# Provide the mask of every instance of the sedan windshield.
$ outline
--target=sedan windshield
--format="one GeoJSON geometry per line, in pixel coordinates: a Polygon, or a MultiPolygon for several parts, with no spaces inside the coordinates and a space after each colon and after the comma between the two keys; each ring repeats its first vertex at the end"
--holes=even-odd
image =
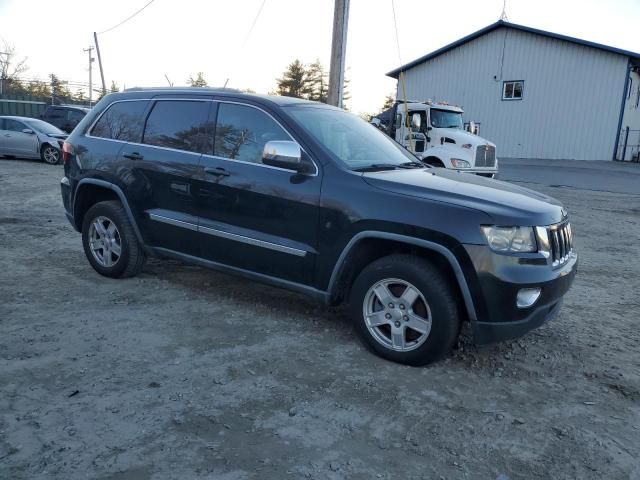
{"type": "Polygon", "coordinates": [[[50,124],[46,122],[36,119],[29,119],[24,121],[28,126],[39,132],[49,135],[58,135],[65,134],[65,132],[50,124]]]}
{"type": "Polygon", "coordinates": [[[435,128],[456,128],[461,129],[463,128],[462,113],[448,110],[431,109],[431,126],[435,128]]]}
{"type": "Polygon", "coordinates": [[[356,170],[424,167],[413,155],[375,127],[355,115],[338,109],[314,106],[293,106],[285,108],[311,136],[330,152],[349,169],[356,170]]]}

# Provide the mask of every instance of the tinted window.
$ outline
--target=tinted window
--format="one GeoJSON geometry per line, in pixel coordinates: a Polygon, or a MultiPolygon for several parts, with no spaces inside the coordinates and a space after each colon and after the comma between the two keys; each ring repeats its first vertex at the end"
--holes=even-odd
{"type": "Polygon", "coordinates": [[[210,102],[196,101],[157,101],[147,120],[143,139],[143,143],[158,146],[194,152],[201,152],[206,130],[205,125],[207,119],[210,102]]]}
{"type": "Polygon", "coordinates": [[[45,115],[47,118],[54,119],[63,119],[65,115],[65,111],[63,109],[55,108],[52,108],[48,109],[45,115]]]}
{"type": "Polygon", "coordinates": [[[104,138],[135,142],[140,142],[143,125],[143,115],[147,106],[148,101],[130,101],[120,102],[112,104],[100,118],[91,131],[92,136],[104,138]]]}
{"type": "Polygon", "coordinates": [[[255,108],[233,104],[221,103],[219,107],[215,135],[214,154],[221,157],[256,163],[261,163],[264,146],[269,140],[291,140],[291,138],[273,119],[263,112],[255,108]]]}
{"type": "Polygon", "coordinates": [[[28,127],[22,123],[12,119],[5,119],[5,123],[3,129],[9,131],[20,132],[24,129],[28,127]]]}
{"type": "Polygon", "coordinates": [[[80,122],[84,117],[85,113],[75,110],[69,110],[68,113],[68,117],[67,117],[70,122],[76,124],[80,122]]]}

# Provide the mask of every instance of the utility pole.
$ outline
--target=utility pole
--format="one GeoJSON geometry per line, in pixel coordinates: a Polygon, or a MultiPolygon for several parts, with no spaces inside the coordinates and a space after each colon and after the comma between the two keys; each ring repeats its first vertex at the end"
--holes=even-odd
{"type": "Polygon", "coordinates": [[[102,88],[102,92],[103,96],[106,95],[106,87],[103,70],[100,51],[97,34],[98,33],[94,32],[94,38],[97,55],[99,67],[101,78],[102,88]]]}
{"type": "Polygon", "coordinates": [[[329,81],[328,104],[342,108],[343,104],[345,58],[348,20],[349,6],[349,0],[335,0],[332,43],[329,81]]]}
{"type": "Polygon", "coordinates": [[[93,106],[92,105],[92,91],[93,87],[92,82],[92,64],[94,60],[92,56],[92,51],[95,47],[91,46],[86,49],[83,49],[83,51],[88,52],[89,58],[89,107],[93,106]]]}

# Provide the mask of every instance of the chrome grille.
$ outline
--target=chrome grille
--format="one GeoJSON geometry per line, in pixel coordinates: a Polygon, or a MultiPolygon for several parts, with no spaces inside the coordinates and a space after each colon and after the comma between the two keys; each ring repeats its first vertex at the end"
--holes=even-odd
{"type": "Polygon", "coordinates": [[[481,145],[476,148],[475,167],[495,167],[495,147],[488,145],[481,145]]]}
{"type": "Polygon", "coordinates": [[[564,223],[548,227],[549,245],[550,253],[552,261],[552,266],[556,267],[565,264],[569,259],[574,248],[571,226],[569,222],[564,223]]]}

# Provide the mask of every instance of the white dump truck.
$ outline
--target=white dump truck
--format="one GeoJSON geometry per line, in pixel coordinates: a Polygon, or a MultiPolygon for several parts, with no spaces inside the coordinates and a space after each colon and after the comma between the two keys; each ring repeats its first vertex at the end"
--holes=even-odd
{"type": "Polygon", "coordinates": [[[498,160],[496,156],[496,145],[478,135],[478,126],[471,122],[465,126],[462,116],[463,112],[462,108],[444,103],[435,103],[430,101],[420,102],[396,102],[393,107],[372,118],[371,122],[393,138],[400,144],[413,152],[428,164],[494,178],[498,171],[498,160]]]}

